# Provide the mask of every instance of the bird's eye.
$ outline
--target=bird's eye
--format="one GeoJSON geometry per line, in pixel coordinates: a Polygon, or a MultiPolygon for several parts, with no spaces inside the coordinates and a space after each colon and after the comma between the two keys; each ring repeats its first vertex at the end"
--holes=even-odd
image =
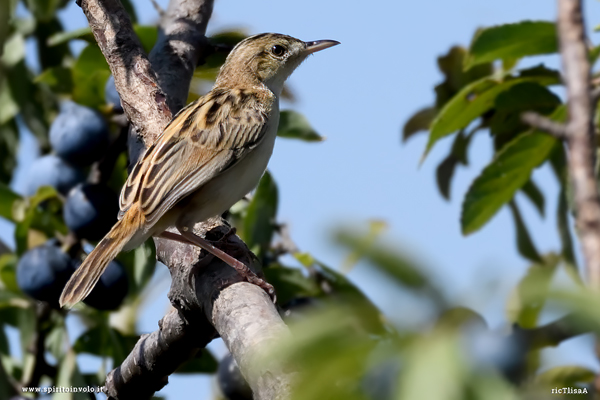
{"type": "Polygon", "coordinates": [[[279,57],[283,56],[286,52],[286,48],[280,45],[274,45],[271,49],[272,54],[278,57],[279,57]]]}

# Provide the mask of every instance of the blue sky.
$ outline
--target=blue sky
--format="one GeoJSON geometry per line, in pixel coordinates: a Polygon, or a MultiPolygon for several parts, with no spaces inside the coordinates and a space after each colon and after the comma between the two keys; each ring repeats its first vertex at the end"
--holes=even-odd
{"type": "MultiPolygon", "coordinates": [[[[290,223],[292,236],[302,250],[310,252],[329,265],[339,268],[346,254],[331,241],[331,231],[338,226],[365,226],[369,219],[385,220],[389,226],[385,241],[405,251],[421,263],[456,304],[469,306],[483,313],[492,328],[505,328],[504,308],[510,290],[525,272],[528,262],[517,254],[512,219],[506,210],[502,211],[482,230],[466,238],[461,235],[459,221],[461,200],[469,185],[491,156],[490,140],[484,133],[477,136],[469,152],[470,166],[459,170],[453,184],[451,201],[447,202],[439,195],[434,178],[435,168],[448,151],[450,142],[442,141],[419,168],[426,137],[422,134],[405,144],[400,143],[400,128],[412,113],[434,101],[433,86],[441,80],[435,59],[456,44],[467,45],[478,27],[525,20],[555,20],[556,2],[545,0],[514,0],[494,1],[468,0],[376,1],[370,4],[356,1],[267,1],[217,0],[208,33],[242,27],[249,33],[274,32],[285,33],[304,40],[335,39],[343,44],[317,54],[302,65],[288,81],[299,100],[291,106],[305,115],[319,133],[327,137],[325,142],[312,145],[279,138],[269,167],[280,188],[279,220],[290,223]]],[[[421,324],[427,316],[425,311],[411,306],[413,299],[391,291],[387,282],[360,263],[349,275],[393,320],[405,324],[421,324]]],[[[547,220],[542,220],[528,203],[519,199],[539,250],[546,252],[559,249],[554,217],[556,185],[548,169],[543,167],[533,175],[547,195],[547,220]]],[[[548,362],[579,363],[597,367],[587,339],[579,339],[547,354],[548,362]]],[[[168,277],[163,273],[162,289],[145,309],[139,328],[141,332],[153,331],[167,308],[168,277]]],[[[177,399],[192,390],[198,394],[198,377],[171,377],[171,384],[158,394],[177,399]]],[[[63,14],[68,30],[87,25],[80,9],[73,2],[63,14]]],[[[156,20],[156,13],[149,0],[136,0],[135,4],[143,24],[156,20]]],[[[589,27],[600,23],[600,2],[586,1],[586,12],[589,27]]],[[[543,62],[558,67],[558,56],[524,61],[523,66],[543,62]]],[[[200,393],[210,393],[210,380],[203,378],[200,393]]],[[[598,43],[600,34],[591,34],[592,41],[598,43]]],[[[157,0],[165,8],[168,0],[157,0]]],[[[222,354],[219,344],[212,347],[222,354]]],[[[8,230],[4,229],[0,236],[6,237],[8,230]]]]}

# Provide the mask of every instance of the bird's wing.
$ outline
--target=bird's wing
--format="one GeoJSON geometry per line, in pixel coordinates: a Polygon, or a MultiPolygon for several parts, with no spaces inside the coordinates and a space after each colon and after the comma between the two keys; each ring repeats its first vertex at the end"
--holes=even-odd
{"type": "Polygon", "coordinates": [[[120,219],[134,202],[139,202],[140,207],[146,218],[146,227],[151,226],[181,199],[236,163],[261,142],[267,129],[268,112],[256,107],[256,100],[247,91],[214,91],[182,110],[170,123],[133,169],[121,193],[120,200],[120,219]]]}

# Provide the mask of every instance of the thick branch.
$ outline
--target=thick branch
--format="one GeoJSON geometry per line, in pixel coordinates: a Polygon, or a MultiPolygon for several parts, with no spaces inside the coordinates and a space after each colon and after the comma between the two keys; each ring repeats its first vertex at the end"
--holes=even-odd
{"type": "Polygon", "coordinates": [[[248,283],[242,282],[224,289],[214,303],[212,314],[213,323],[236,360],[244,377],[253,391],[253,399],[261,400],[290,399],[291,383],[294,373],[276,360],[264,357],[272,350],[274,343],[286,338],[291,334],[281,319],[269,297],[263,290],[256,286],[248,283]]]}
{"type": "Polygon", "coordinates": [[[116,87],[120,95],[124,111],[131,122],[133,130],[142,137],[158,135],[171,118],[172,114],[167,104],[167,96],[158,83],[158,79],[133,29],[130,19],[119,0],[82,0],[80,4],[100,49],[105,57],[114,76],[116,87]]]}
{"type": "Polygon", "coordinates": [[[214,336],[214,329],[208,324],[198,324],[198,318],[192,325],[182,317],[178,310],[172,309],[159,323],[159,330],[142,336],[132,351],[121,365],[108,374],[105,385],[105,390],[109,398],[120,399],[148,399],[168,383],[168,376],[172,373],[183,363],[212,340],[214,336]]]}
{"type": "Polygon", "coordinates": [[[558,32],[565,84],[567,89],[569,118],[566,127],[566,134],[569,147],[569,169],[577,211],[576,220],[579,236],[581,240],[587,273],[591,287],[600,288],[600,199],[594,173],[594,165],[596,146],[593,134],[590,77],[590,66],[588,61],[581,1],[577,0],[559,0],[558,32]]]}
{"type": "Polygon", "coordinates": [[[169,94],[168,101],[171,110],[178,110],[185,105],[188,94],[188,88],[195,68],[202,53],[204,53],[206,42],[205,32],[213,9],[213,1],[171,0],[165,14],[161,16],[160,33],[158,40],[150,55],[150,59],[157,72],[162,87],[169,94]]]}

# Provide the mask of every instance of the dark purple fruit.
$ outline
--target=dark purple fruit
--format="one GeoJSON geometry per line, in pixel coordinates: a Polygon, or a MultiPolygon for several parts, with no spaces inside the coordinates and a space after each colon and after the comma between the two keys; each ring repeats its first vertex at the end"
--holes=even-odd
{"type": "MultiPolygon", "coordinates": [[[[124,267],[118,261],[111,261],[109,265],[88,297],[84,299],[83,303],[100,310],[114,310],[118,308],[128,293],[128,278],[124,267]]],[[[75,263],[80,265],[80,262],[75,263]]]]}
{"type": "Polygon", "coordinates": [[[99,160],[106,153],[109,143],[109,131],[107,123],[102,116],[93,109],[70,102],[66,102],[61,105],[61,111],[52,123],[49,134],[51,145],[57,155],[74,165],[83,166],[89,165],[95,161],[99,160]]]}
{"type": "Polygon", "coordinates": [[[70,191],[63,209],[63,216],[66,226],[79,237],[94,241],[99,240],[106,234],[117,221],[117,215],[119,210],[117,194],[105,185],[95,184],[84,184],[77,186],[70,191]]]}
{"type": "Polygon", "coordinates": [[[47,302],[58,309],[58,300],[65,285],[75,269],[69,256],[61,250],[56,241],[52,240],[43,245],[33,248],[22,255],[17,266],[17,282],[22,291],[35,299],[47,302]]]}
{"type": "Polygon", "coordinates": [[[40,186],[52,186],[58,191],[63,194],[67,194],[70,189],[85,180],[85,176],[81,170],[67,163],[63,160],[55,155],[50,154],[36,159],[31,165],[26,182],[26,195],[34,195],[40,186]]]}

